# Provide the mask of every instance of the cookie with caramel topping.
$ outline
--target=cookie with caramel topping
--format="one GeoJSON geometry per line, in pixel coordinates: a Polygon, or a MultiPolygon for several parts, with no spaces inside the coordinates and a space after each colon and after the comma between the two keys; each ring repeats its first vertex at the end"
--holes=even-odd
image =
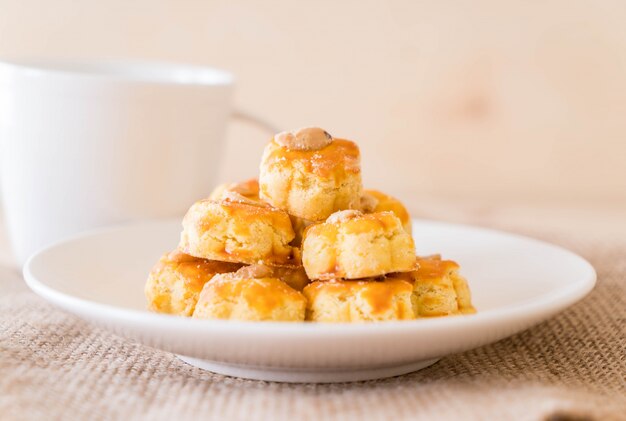
{"type": "Polygon", "coordinates": [[[349,322],[403,320],[410,320],[415,318],[411,300],[413,288],[410,282],[402,280],[381,280],[367,279],[369,280],[348,281],[350,280],[317,281],[310,284],[303,291],[307,299],[307,320],[319,322],[349,322]]]}
{"type": "Polygon", "coordinates": [[[240,264],[206,260],[188,255],[175,251],[162,256],[150,273],[145,286],[145,294],[149,309],[156,312],[184,316],[192,316],[199,294],[205,283],[219,273],[233,272],[240,268],[240,264]]]}
{"type": "Polygon", "coordinates": [[[242,267],[238,272],[218,275],[204,285],[192,317],[199,319],[220,319],[250,321],[304,321],[305,316],[306,300],[303,295],[276,277],[272,277],[273,268],[255,266],[242,267]]]}
{"type": "Polygon", "coordinates": [[[306,128],[293,132],[285,132],[277,134],[265,148],[260,168],[260,198],[274,206],[286,211],[291,215],[310,221],[322,221],[335,211],[359,208],[362,189],[359,147],[349,140],[335,139],[322,129],[316,128],[306,128]]]}
{"type": "Polygon", "coordinates": [[[416,314],[419,317],[446,316],[460,314],[471,314],[476,312],[471,301],[471,294],[466,279],[459,274],[460,268],[456,262],[449,260],[442,260],[439,255],[418,258],[418,269],[408,274],[402,274],[411,276],[414,283],[414,290],[413,297],[416,314]]]}
{"type": "Polygon", "coordinates": [[[183,219],[183,229],[180,240],[179,249],[185,253],[198,257],[214,260],[251,264],[260,263],[271,265],[299,265],[296,249],[289,245],[295,236],[288,213],[260,202],[249,199],[236,192],[226,191],[221,200],[202,200],[193,204],[183,219]]]}
{"type": "Polygon", "coordinates": [[[394,272],[405,272],[414,270],[416,261],[413,238],[404,230],[399,219],[391,212],[382,212],[367,214],[353,210],[336,212],[323,223],[313,225],[306,229],[302,245],[302,262],[308,277],[315,280],[342,279],[354,279],[379,276],[394,272]]]}

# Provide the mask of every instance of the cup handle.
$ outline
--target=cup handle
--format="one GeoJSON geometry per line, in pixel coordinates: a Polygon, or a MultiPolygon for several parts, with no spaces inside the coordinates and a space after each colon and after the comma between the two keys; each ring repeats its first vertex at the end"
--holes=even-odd
{"type": "Polygon", "coordinates": [[[239,109],[235,109],[233,112],[232,117],[236,119],[257,127],[268,132],[272,135],[281,132],[278,128],[263,118],[239,109]]]}

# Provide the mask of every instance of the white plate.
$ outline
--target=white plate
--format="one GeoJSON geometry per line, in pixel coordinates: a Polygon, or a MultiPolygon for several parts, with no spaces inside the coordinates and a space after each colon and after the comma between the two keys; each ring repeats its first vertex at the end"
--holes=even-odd
{"type": "Polygon", "coordinates": [[[444,257],[458,261],[469,281],[478,315],[393,322],[350,324],[209,321],[155,314],[146,311],[143,288],[147,274],[163,252],[173,249],[177,243],[180,230],[180,220],[139,223],[96,231],[61,242],[36,254],[25,264],[24,273],[28,285],[42,297],[91,322],[148,345],[178,354],[184,361],[214,372],[255,379],[295,382],[332,382],[371,379],[403,374],[428,366],[444,356],[490,343],[516,333],[552,316],[585,296],[594,287],[596,275],[590,264],[580,257],[564,249],[525,237],[465,226],[418,220],[413,221],[417,252],[423,255],[441,252],[444,257]]]}

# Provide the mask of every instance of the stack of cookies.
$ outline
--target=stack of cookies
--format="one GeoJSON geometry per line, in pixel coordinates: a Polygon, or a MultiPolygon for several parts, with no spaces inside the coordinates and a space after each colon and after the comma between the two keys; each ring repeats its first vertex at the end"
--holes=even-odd
{"type": "Polygon", "coordinates": [[[149,308],[154,311],[203,319],[224,319],[258,321],[302,321],[339,322],[406,320],[425,317],[473,313],[468,284],[459,274],[459,266],[438,256],[417,258],[413,242],[410,216],[401,202],[380,192],[362,189],[359,148],[353,141],[335,138],[320,128],[311,127],[277,134],[266,147],[262,158],[259,179],[219,186],[209,197],[193,204],[183,219],[183,230],[178,248],[162,257],[150,274],[145,289],[149,308]]]}

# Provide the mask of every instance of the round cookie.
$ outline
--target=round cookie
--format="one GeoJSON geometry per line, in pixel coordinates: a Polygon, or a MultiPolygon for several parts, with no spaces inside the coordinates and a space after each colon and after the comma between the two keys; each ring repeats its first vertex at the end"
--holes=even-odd
{"type": "Polygon", "coordinates": [[[259,201],[259,184],[257,179],[250,179],[242,182],[232,183],[225,183],[218,186],[213,190],[209,197],[212,200],[220,200],[226,192],[235,192],[248,199],[256,201],[259,201]]]}
{"type": "Polygon", "coordinates": [[[216,261],[211,261],[187,255],[177,251],[164,254],[152,270],[145,285],[145,294],[149,309],[156,312],[185,316],[191,316],[194,310],[200,292],[205,284],[217,274],[235,271],[242,266],[238,264],[216,261]]]}
{"type": "Polygon", "coordinates": [[[355,210],[336,212],[323,223],[312,225],[305,231],[302,246],[302,262],[308,277],[315,280],[342,279],[354,279],[379,276],[394,272],[406,272],[414,270],[416,261],[413,239],[403,228],[399,219],[391,212],[383,212],[367,214],[355,210]]]}
{"type": "Polygon", "coordinates": [[[322,221],[335,211],[359,208],[362,189],[359,148],[355,143],[348,140],[334,139],[326,132],[319,128],[305,128],[294,132],[285,132],[277,134],[265,148],[260,167],[260,175],[259,179],[261,199],[276,207],[283,209],[291,215],[310,221],[322,221]]]}
{"type": "Polygon", "coordinates": [[[373,280],[343,281],[335,280],[333,281],[317,281],[308,285],[303,292],[307,299],[307,320],[319,322],[349,322],[403,320],[410,320],[415,318],[411,300],[413,289],[412,283],[401,280],[373,280]]]}
{"type": "Polygon", "coordinates": [[[471,314],[476,312],[471,302],[471,296],[467,281],[459,273],[460,267],[456,262],[449,260],[442,260],[440,256],[432,256],[418,259],[418,269],[410,274],[414,281],[414,301],[417,317],[444,316],[458,314],[471,314]]]}
{"type": "MultiPolygon", "coordinates": [[[[215,188],[209,197],[212,200],[219,200],[225,197],[229,197],[234,192],[239,194],[253,201],[261,201],[259,194],[259,184],[257,179],[251,179],[243,182],[235,183],[224,183],[215,188]]],[[[291,215],[290,217],[295,235],[295,237],[291,244],[295,247],[300,247],[304,230],[315,221],[311,221],[291,215]]]]}
{"type": "Polygon", "coordinates": [[[179,246],[180,250],[191,255],[208,259],[250,264],[261,263],[272,265],[298,265],[297,250],[289,245],[295,236],[288,213],[265,204],[248,199],[235,192],[226,192],[219,201],[207,199],[194,203],[183,219],[183,229],[179,246]]]}
{"type": "Polygon", "coordinates": [[[268,277],[271,273],[271,268],[252,266],[245,267],[234,273],[217,275],[210,281],[205,284],[193,314],[193,318],[204,319],[222,319],[248,321],[304,321],[305,316],[306,300],[302,294],[290,287],[286,283],[275,277],[268,277]]]}
{"type": "Polygon", "coordinates": [[[364,190],[361,200],[361,210],[365,213],[370,213],[388,211],[393,212],[400,220],[405,230],[412,236],[412,228],[410,215],[406,208],[398,199],[376,190],[364,190]]]}

